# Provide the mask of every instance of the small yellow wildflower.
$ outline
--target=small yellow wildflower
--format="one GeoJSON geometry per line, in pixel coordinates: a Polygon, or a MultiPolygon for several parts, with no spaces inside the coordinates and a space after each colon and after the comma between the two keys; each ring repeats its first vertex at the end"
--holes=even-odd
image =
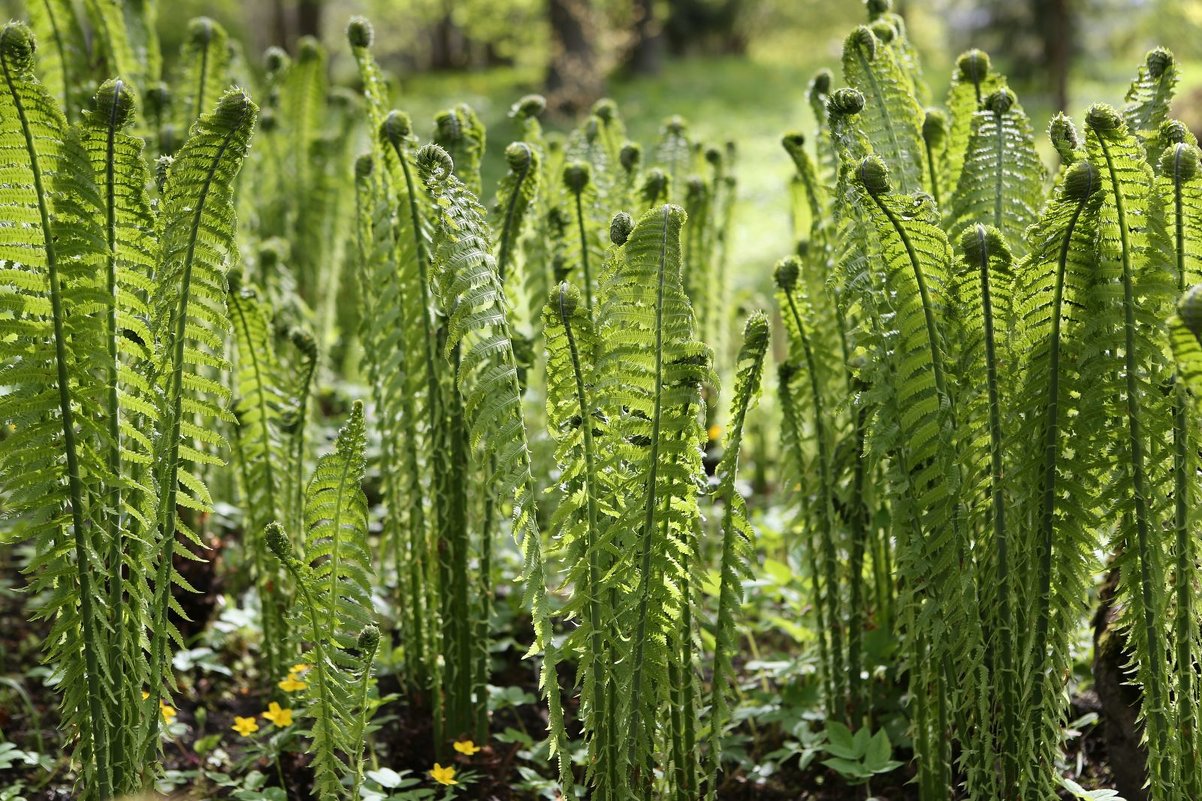
{"type": "Polygon", "coordinates": [[[453,743],[453,747],[456,752],[469,756],[473,755],[481,750],[481,747],[475,745],[473,741],[469,739],[470,740],[457,741],[453,743]]]}
{"type": "Polygon", "coordinates": [[[433,768],[429,773],[434,780],[440,784],[449,786],[459,784],[455,778],[456,771],[453,766],[444,767],[437,763],[435,763],[433,768]]]}
{"type": "Polygon", "coordinates": [[[147,700],[150,696],[149,692],[142,689],[141,694],[142,700],[147,700]]]}
{"type": "Polygon", "coordinates": [[[257,731],[259,727],[256,721],[253,717],[246,717],[236,716],[232,728],[242,736],[246,737],[257,731]]]}
{"type": "Polygon", "coordinates": [[[723,429],[721,425],[711,425],[707,431],[709,441],[718,441],[721,436],[723,429]]]}
{"type": "Polygon", "coordinates": [[[267,711],[263,712],[261,716],[269,721],[278,727],[285,727],[291,725],[293,721],[293,713],[291,709],[287,708],[281,708],[279,704],[274,701],[270,703],[267,711]]]}
{"type": "Polygon", "coordinates": [[[300,674],[310,669],[310,664],[299,663],[292,666],[289,670],[290,675],[295,676],[300,674]]]}
{"type": "Polygon", "coordinates": [[[160,706],[161,713],[165,723],[171,724],[177,715],[177,711],[172,707],[161,701],[160,706]]]}
{"type": "Polygon", "coordinates": [[[299,680],[291,674],[289,677],[279,682],[277,687],[286,692],[296,692],[307,688],[307,682],[299,680]]]}

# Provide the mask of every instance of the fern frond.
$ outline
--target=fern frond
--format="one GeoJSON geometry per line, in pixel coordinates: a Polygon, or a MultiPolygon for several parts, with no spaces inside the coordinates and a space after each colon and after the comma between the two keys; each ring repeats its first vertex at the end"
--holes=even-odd
{"type": "MultiPolygon", "coordinates": [[[[142,729],[140,692],[145,682],[147,664],[139,646],[149,623],[150,587],[141,566],[146,544],[153,542],[156,499],[152,478],[153,432],[157,426],[158,411],[151,383],[154,361],[154,343],[147,323],[156,257],[150,202],[147,193],[150,175],[143,158],[143,140],[127,131],[134,121],[136,99],[131,88],[121,79],[105,81],[96,94],[93,110],[86,111],[78,134],[94,178],[103,211],[105,263],[104,274],[106,303],[104,333],[107,356],[104,373],[107,466],[112,484],[106,491],[103,523],[110,539],[107,556],[109,605],[113,635],[110,670],[115,683],[110,716],[123,723],[113,733],[122,743],[115,751],[132,761],[135,734],[142,729]]],[[[115,786],[131,789],[137,786],[137,765],[116,766],[115,786]]]]}
{"type": "Polygon", "coordinates": [[[270,524],[264,535],[268,547],[283,562],[296,581],[301,600],[295,615],[311,647],[305,663],[312,665],[306,679],[310,708],[315,791],[324,799],[348,798],[344,776],[357,788],[361,770],[362,720],[366,703],[363,686],[367,680],[378,639],[359,635],[374,629],[371,595],[373,577],[367,539],[367,503],[361,486],[365,470],[365,427],[362,402],[356,402],[335,443],[334,451],[320,458],[306,493],[306,563],[296,558],[279,523],[270,524]]]}
{"type": "MultiPolygon", "coordinates": [[[[283,476],[280,469],[287,463],[280,428],[287,401],[282,392],[283,378],[276,354],[271,328],[272,311],[251,287],[243,287],[239,273],[231,272],[229,276],[228,308],[235,340],[236,362],[234,385],[235,451],[244,511],[244,529],[249,532],[263,532],[269,522],[284,518],[283,476]]],[[[269,558],[265,543],[253,542],[253,576],[260,600],[267,680],[271,684],[283,677],[286,646],[282,611],[286,606],[286,591],[278,565],[269,558]]]]}
{"type": "Polygon", "coordinates": [[[189,22],[180,54],[175,85],[179,86],[179,96],[175,104],[177,115],[175,121],[180,137],[187,137],[194,122],[199,119],[217,98],[221,97],[231,83],[229,74],[230,64],[228,35],[221,25],[208,17],[199,17],[189,22]]]}
{"type": "Polygon", "coordinates": [[[116,0],[84,0],[84,6],[93,36],[94,47],[103,62],[102,74],[127,76],[141,82],[144,74],[140,64],[137,60],[129,42],[123,3],[116,0]]]}
{"type": "Polygon", "coordinates": [[[1174,459],[1173,467],[1174,537],[1172,556],[1175,609],[1173,613],[1174,659],[1172,669],[1176,700],[1177,727],[1181,740],[1181,784],[1190,794],[1202,794],[1202,771],[1199,767],[1199,686],[1196,665],[1202,664],[1197,619],[1199,577],[1198,546],[1194,535],[1196,498],[1200,497],[1197,448],[1194,440],[1198,429],[1197,406],[1190,400],[1197,340],[1182,334],[1180,318],[1193,322],[1191,301],[1186,289],[1202,279],[1202,186],[1197,145],[1182,142],[1166,148],[1161,158],[1157,188],[1165,201],[1165,230],[1169,252],[1173,255],[1177,294],[1184,297],[1179,306],[1179,317],[1170,318],[1169,333],[1176,364],[1174,379],[1173,421],[1174,459]]]}
{"type": "Polygon", "coordinates": [[[455,107],[439,113],[436,117],[434,143],[442,147],[451,155],[456,175],[472,193],[478,197],[482,196],[480,171],[481,163],[486,146],[486,134],[485,127],[472,107],[466,104],[460,104],[455,107]]]}
{"type": "Polygon", "coordinates": [[[1026,252],[1021,237],[1028,227],[1035,222],[1043,202],[1044,169],[1035,148],[1030,122],[1012,92],[1004,88],[987,96],[983,102],[984,109],[973,115],[972,127],[964,157],[964,163],[950,203],[948,231],[961,231],[972,222],[984,222],[998,229],[1006,242],[1014,242],[1014,254],[1020,258],[1026,252]]]}
{"type": "Polygon", "coordinates": [[[432,260],[433,284],[439,305],[448,316],[443,354],[459,353],[455,377],[469,427],[472,448],[480,451],[483,464],[489,465],[489,482],[498,498],[512,499],[512,531],[522,551],[526,602],[532,611],[535,639],[529,655],[542,651],[544,659],[540,683],[549,703],[551,753],[560,760],[561,776],[567,777],[567,757],[559,690],[554,670],[555,653],[550,636],[550,617],[530,460],[505,295],[495,268],[483,208],[453,173],[451,158],[438,146],[425,146],[417,155],[417,168],[437,210],[439,248],[432,260]]]}
{"type": "MultiPolygon", "coordinates": [[[[180,530],[196,545],[202,545],[178,516],[177,507],[205,512],[211,501],[196,472],[205,464],[222,463],[217,453],[226,443],[213,429],[214,422],[231,419],[224,408],[229,392],[210,375],[226,370],[224,347],[229,325],[225,308],[225,271],[235,255],[234,184],[248,149],[258,108],[242,90],[232,90],[223,95],[213,112],[202,117],[168,169],[160,203],[159,266],[151,309],[151,333],[160,346],[155,373],[156,390],[161,393],[161,433],[156,445],[155,457],[160,501],[156,516],[161,538],[157,544],[150,689],[151,701],[162,696],[164,671],[168,669],[167,641],[181,639],[168,618],[172,582],[177,580],[172,563],[180,530]]],[[[157,747],[158,715],[151,715],[147,749],[157,747]]]]}
{"type": "Polygon", "coordinates": [[[504,286],[508,275],[514,270],[514,263],[529,211],[535,200],[539,185],[540,163],[538,153],[525,142],[515,142],[507,147],[505,153],[508,171],[499,184],[494,209],[494,228],[499,232],[496,259],[499,278],[504,286]]]}
{"type": "Polygon", "coordinates": [[[1094,286],[1089,312],[1096,346],[1087,357],[1090,377],[1107,402],[1102,413],[1119,424],[1109,430],[1122,433],[1106,444],[1120,466],[1112,478],[1120,575],[1119,593],[1127,604],[1125,611],[1136,677],[1144,692],[1142,709],[1149,751],[1148,772],[1152,799],[1170,798],[1181,756],[1171,708],[1166,653],[1166,556],[1162,533],[1171,522],[1166,486],[1171,486],[1171,412],[1169,398],[1162,388],[1170,380],[1162,325],[1168,314],[1172,280],[1165,255],[1152,245],[1163,222],[1162,198],[1153,192],[1152,172],[1144,158],[1144,147],[1112,107],[1093,106],[1087,116],[1086,150],[1089,159],[1102,177],[1102,195],[1094,286]],[[1100,351],[1101,343],[1122,341],[1122,351],[1100,351]]]}
{"type": "Polygon", "coordinates": [[[119,479],[108,475],[104,456],[109,450],[103,428],[105,347],[101,313],[108,305],[101,282],[104,236],[97,223],[101,204],[78,133],[69,130],[55,100],[34,75],[35,37],[25,24],[8,22],[0,33],[0,148],[3,152],[4,211],[0,228],[0,309],[0,341],[5,342],[0,370],[0,418],[16,428],[0,454],[0,472],[10,513],[27,517],[35,554],[28,567],[34,591],[47,591],[50,597],[38,616],[53,619],[46,654],[63,689],[62,712],[67,731],[79,734],[78,756],[84,767],[83,790],[87,798],[109,798],[114,791],[114,768],[110,745],[111,677],[104,659],[110,635],[103,586],[92,583],[105,575],[101,554],[107,551],[101,487],[119,479]]]}
{"type": "Polygon", "coordinates": [[[947,136],[946,165],[943,174],[946,186],[954,188],[959,180],[973,127],[974,116],[982,109],[984,99],[1004,87],[1004,79],[993,70],[988,54],[974,48],[962,54],[957,60],[957,64],[948,93],[946,104],[950,118],[950,125],[947,136]]]}
{"type": "Polygon", "coordinates": [[[562,614],[580,618],[580,623],[564,646],[564,652],[574,653],[579,661],[578,680],[581,687],[581,714],[591,755],[587,777],[598,797],[611,801],[621,796],[624,778],[619,757],[620,732],[617,717],[619,687],[608,668],[620,659],[620,632],[614,618],[618,614],[620,582],[608,570],[620,558],[614,553],[611,528],[617,513],[610,495],[610,479],[600,468],[606,424],[596,405],[594,352],[599,348],[592,320],[579,291],[564,282],[552,293],[544,312],[547,359],[547,420],[556,443],[556,460],[560,467],[563,493],[551,522],[557,548],[569,566],[564,584],[574,588],[562,614]]]}
{"type": "Polygon", "coordinates": [[[1131,133],[1145,145],[1150,161],[1158,154],[1155,145],[1161,125],[1167,120],[1178,78],[1178,72],[1173,54],[1165,48],[1155,48],[1147,53],[1144,64],[1140,67],[1124,98],[1123,116],[1131,133]]]}
{"type": "Polygon", "coordinates": [[[716,492],[723,506],[723,525],[721,555],[719,570],[719,599],[715,622],[715,637],[710,718],[710,748],[707,798],[716,799],[718,773],[720,769],[721,739],[728,724],[734,674],[733,662],[738,636],[737,617],[743,598],[743,582],[751,579],[754,556],[754,532],[747,519],[745,504],[736,484],[746,414],[758,398],[763,371],[763,364],[769,341],[769,325],[763,313],[757,311],[750,316],[745,326],[743,341],[736,364],[736,374],[729,429],[722,460],[718,467],[719,485],[716,492]]]}
{"type": "MultiPolygon", "coordinates": [[[[631,599],[630,624],[634,626],[628,699],[624,699],[623,721],[627,728],[623,751],[634,793],[652,779],[649,769],[656,751],[658,723],[669,690],[682,690],[693,674],[676,660],[681,640],[693,637],[687,626],[691,602],[688,587],[696,584],[697,478],[701,473],[699,444],[705,440],[698,418],[702,384],[716,384],[707,347],[696,340],[693,314],[684,292],[681,274],[681,231],[686,216],[681,208],[669,205],[647,212],[631,232],[604,286],[599,333],[604,346],[598,362],[598,394],[604,414],[615,422],[620,444],[611,454],[632,466],[619,492],[638,499],[624,510],[622,525],[634,534],[621,569],[635,571],[638,586],[631,599]]],[[[681,743],[687,756],[696,759],[688,743],[681,743]]],[[[683,708],[682,713],[692,717],[696,710],[683,708]]]]}
{"type": "Polygon", "coordinates": [[[80,107],[79,86],[85,82],[89,71],[82,45],[85,41],[76,8],[70,0],[28,0],[24,6],[40,52],[36,65],[38,74],[43,84],[51,93],[70,121],[76,118],[80,107]]]}
{"type": "Polygon", "coordinates": [[[1018,597],[1035,598],[1036,608],[1025,616],[1025,627],[1033,633],[1025,642],[1021,677],[1031,742],[1022,745],[1033,758],[1034,768],[1024,779],[1023,791],[1037,796],[1051,791],[1065,708],[1063,678],[1071,665],[1070,638],[1059,622],[1079,617],[1092,580],[1090,564],[1096,543],[1095,516],[1096,472],[1088,457],[1088,447],[1067,447],[1067,443],[1084,441],[1091,431],[1080,423],[1082,405],[1093,401],[1085,390],[1080,365],[1086,341],[1087,319],[1085,313],[1091,281],[1101,175],[1093,165],[1084,160],[1073,163],[1039,221],[1027,233],[1028,255],[1016,269],[1016,307],[1019,318],[1018,344],[1027,354],[1022,367],[1022,385],[1017,394],[1016,407],[1029,410],[1018,433],[1016,477],[1021,477],[1018,514],[1033,521],[1029,533],[1020,530],[1017,555],[1026,568],[1018,597]]]}
{"type": "Polygon", "coordinates": [[[897,177],[898,188],[902,193],[918,191],[925,187],[925,155],[920,126],[924,117],[921,107],[892,50],[881,43],[869,28],[861,26],[848,37],[843,47],[843,74],[848,84],[862,93],[866,101],[861,117],[864,132],[873,143],[876,151],[897,177]]]}

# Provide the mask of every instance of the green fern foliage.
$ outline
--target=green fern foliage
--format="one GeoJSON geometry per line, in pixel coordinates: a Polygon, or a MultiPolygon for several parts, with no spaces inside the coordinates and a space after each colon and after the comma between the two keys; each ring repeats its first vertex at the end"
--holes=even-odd
{"type": "Polygon", "coordinates": [[[983,109],[975,114],[965,153],[963,169],[959,172],[955,190],[950,200],[948,231],[957,232],[973,221],[984,221],[998,229],[1006,241],[1015,243],[1015,254],[1021,257],[1026,250],[1022,245],[1022,235],[1035,220],[1041,203],[1044,171],[1035,148],[1030,123],[1014,95],[1008,89],[1002,88],[983,99],[983,109]]]}
{"type": "MultiPolygon", "coordinates": [[[[199,475],[205,466],[222,463],[218,452],[226,445],[212,424],[230,418],[225,406],[229,391],[212,376],[225,370],[224,344],[227,331],[225,271],[235,255],[234,185],[249,145],[259,109],[242,90],[229,90],[210,113],[203,116],[169,168],[163,189],[156,235],[160,249],[155,291],[151,300],[151,333],[160,347],[154,370],[154,386],[160,394],[162,431],[155,448],[156,479],[161,501],[155,514],[160,535],[154,559],[156,576],[151,649],[151,698],[159,698],[168,664],[168,640],[180,642],[180,636],[168,619],[172,584],[180,580],[172,565],[178,531],[198,547],[201,543],[176,508],[204,512],[212,501],[199,475]]],[[[152,716],[151,737],[157,732],[157,716],[152,716]]]]}
{"type": "Polygon", "coordinates": [[[719,603],[715,621],[714,665],[710,711],[710,746],[707,781],[707,798],[716,799],[721,737],[729,719],[737,637],[737,617],[743,597],[743,582],[752,579],[754,562],[754,531],[748,521],[745,502],[735,486],[747,412],[758,399],[765,355],[769,344],[769,325],[763,312],[755,312],[747,321],[738,360],[729,430],[722,462],[719,467],[720,481],[717,492],[723,505],[723,525],[719,581],[719,603]]]}
{"type": "Polygon", "coordinates": [[[361,487],[365,470],[365,427],[362,403],[356,403],[330,454],[319,459],[305,496],[305,563],[294,555],[292,546],[279,523],[270,524],[264,535],[268,547],[293,575],[300,596],[293,623],[309,643],[305,658],[310,667],[306,680],[315,775],[316,791],[321,798],[352,798],[361,778],[364,718],[368,711],[366,693],[379,636],[372,620],[371,590],[373,577],[367,538],[367,503],[361,487]]]}
{"type": "Polygon", "coordinates": [[[177,68],[178,74],[176,81],[179,97],[175,104],[177,115],[174,122],[181,138],[189,137],[192,124],[222,95],[230,83],[229,70],[229,45],[227,33],[219,23],[207,17],[200,17],[189,21],[177,68]]]}

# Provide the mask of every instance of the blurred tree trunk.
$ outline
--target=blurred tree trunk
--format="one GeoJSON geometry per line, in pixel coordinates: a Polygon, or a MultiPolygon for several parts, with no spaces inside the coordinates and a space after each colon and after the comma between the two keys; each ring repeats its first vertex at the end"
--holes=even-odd
{"type": "Polygon", "coordinates": [[[630,72],[637,75],[653,75],[659,72],[664,58],[665,44],[662,22],[655,17],[654,8],[654,0],[633,0],[632,4],[635,16],[634,34],[635,38],[626,58],[624,66],[630,72]]]}
{"type": "Polygon", "coordinates": [[[270,43],[282,47],[287,47],[289,39],[288,30],[288,15],[286,7],[285,0],[273,0],[272,7],[272,30],[270,43]]]}
{"type": "Polygon", "coordinates": [[[1069,69],[1073,45],[1073,19],[1071,5],[1071,0],[1032,0],[1037,26],[1043,37],[1043,59],[1052,79],[1053,95],[1055,106],[1058,110],[1066,110],[1068,103],[1068,87],[1069,69]]]}
{"type": "Polygon", "coordinates": [[[320,39],[322,30],[322,10],[323,0],[297,0],[297,37],[308,35],[320,39]]]}
{"type": "Polygon", "coordinates": [[[596,30],[591,3],[587,0],[548,0],[548,18],[551,29],[551,54],[545,84],[548,103],[552,110],[562,113],[571,113],[586,107],[599,97],[601,88],[594,43],[596,30]]]}

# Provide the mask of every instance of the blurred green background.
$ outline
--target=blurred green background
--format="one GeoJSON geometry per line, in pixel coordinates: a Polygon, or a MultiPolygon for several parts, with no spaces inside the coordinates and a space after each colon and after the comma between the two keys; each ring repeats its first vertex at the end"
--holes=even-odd
{"type": "MultiPolygon", "coordinates": [[[[219,20],[243,46],[248,69],[260,69],[263,49],[276,44],[294,52],[298,35],[315,34],[329,47],[334,80],[353,85],[356,73],[342,35],[349,16],[362,13],[375,23],[375,54],[392,79],[396,105],[408,111],[426,134],[434,112],[459,101],[472,104],[488,125],[491,157],[485,166],[486,187],[501,173],[500,152],[519,133],[506,114],[511,103],[526,92],[545,92],[551,102],[550,127],[568,127],[594,99],[605,94],[618,100],[633,139],[650,144],[666,116],[682,114],[694,136],[716,144],[733,141],[738,149],[739,202],[734,254],[736,282],[747,289],[759,283],[771,263],[791,247],[787,186],[791,167],[779,143],[784,132],[813,128],[804,91],[817,68],[830,67],[837,77],[842,38],[867,16],[861,0],[160,0],[159,26],[166,57],[178,51],[188,18],[204,14],[219,20]]],[[[1182,78],[1176,112],[1196,130],[1202,129],[1202,0],[895,0],[923,57],[926,76],[938,99],[946,88],[957,53],[974,46],[987,50],[1005,73],[1039,130],[1062,105],[1079,119],[1090,102],[1119,103],[1147,48],[1166,45],[1180,58],[1182,78]]],[[[19,0],[0,0],[10,15],[20,15],[19,0]]],[[[1041,146],[1050,165],[1052,153],[1041,133],[1041,146]]]]}

